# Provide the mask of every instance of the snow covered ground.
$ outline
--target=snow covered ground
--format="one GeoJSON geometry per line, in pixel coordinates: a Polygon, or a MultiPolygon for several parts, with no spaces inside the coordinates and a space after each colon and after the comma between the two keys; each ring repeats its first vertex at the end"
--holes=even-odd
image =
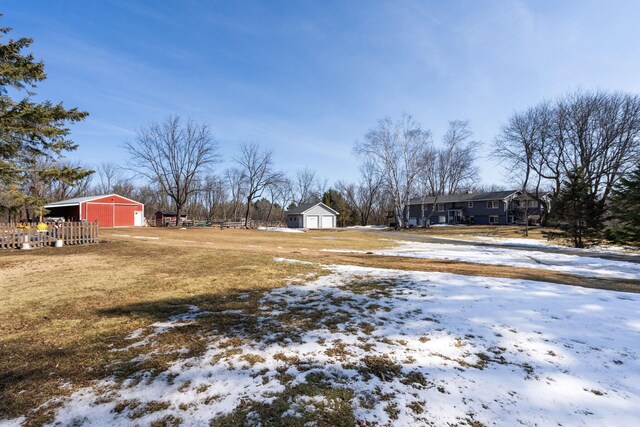
{"type": "Polygon", "coordinates": [[[301,229],[297,229],[282,227],[258,227],[257,229],[261,231],[283,232],[288,233],[301,233],[305,232],[305,231],[301,229]]]}
{"type": "Polygon", "coordinates": [[[472,237],[471,242],[478,241],[485,243],[492,243],[505,246],[541,248],[555,248],[565,250],[580,252],[594,252],[618,254],[623,254],[633,256],[640,256],[640,254],[631,252],[632,248],[627,248],[622,246],[608,245],[600,245],[588,248],[577,248],[553,244],[548,240],[528,238],[508,238],[491,236],[470,236],[460,235],[460,238],[451,237],[429,236],[434,239],[445,240],[454,240],[458,241],[462,238],[465,239],[472,237]]]}
{"type": "MultiPolygon", "coordinates": [[[[109,379],[73,394],[56,413],[57,425],[148,425],[155,421],[182,421],[184,425],[205,425],[214,417],[224,426],[230,413],[247,425],[267,425],[270,419],[312,423],[320,413],[327,425],[339,419],[402,426],[478,423],[485,425],[560,425],[629,426],[640,424],[640,295],[518,280],[340,266],[332,266],[328,275],[262,295],[257,312],[200,312],[196,306],[168,321],[181,325],[206,320],[238,325],[225,334],[213,328],[208,348],[202,356],[181,359],[159,376],[132,378],[121,385],[109,379]],[[254,319],[256,327],[246,327],[247,319],[254,319]]],[[[165,323],[150,326],[147,335],[172,329],[165,323]]],[[[133,345],[146,335],[139,331],[130,337],[133,345]]],[[[237,298],[249,300],[249,293],[237,298]]]]}
{"type": "MultiPolygon", "coordinates": [[[[640,279],[640,263],[636,263],[610,260],[594,257],[553,253],[531,250],[526,251],[513,249],[472,245],[461,245],[399,241],[396,248],[384,250],[376,250],[367,252],[378,255],[397,256],[415,258],[439,259],[496,265],[544,269],[591,277],[610,277],[624,279],[640,279]]],[[[332,252],[363,253],[363,251],[335,250],[326,250],[332,252]]]]}

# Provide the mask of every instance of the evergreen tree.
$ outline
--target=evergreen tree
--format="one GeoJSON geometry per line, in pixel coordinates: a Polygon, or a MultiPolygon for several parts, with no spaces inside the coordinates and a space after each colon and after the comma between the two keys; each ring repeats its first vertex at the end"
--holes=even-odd
{"type": "Polygon", "coordinates": [[[330,189],[323,194],[322,201],[323,203],[339,213],[336,219],[336,226],[343,226],[341,227],[355,225],[357,218],[357,213],[349,207],[349,205],[344,198],[341,193],[332,189],[330,189]]]}
{"type": "Polygon", "coordinates": [[[602,212],[596,202],[596,195],[592,194],[591,187],[585,177],[584,169],[580,167],[569,172],[555,201],[555,211],[559,226],[563,231],[563,236],[572,240],[575,247],[584,247],[587,239],[592,240],[596,239],[600,234],[603,227],[602,212]]]}
{"type": "Polygon", "coordinates": [[[636,169],[627,176],[623,177],[613,190],[609,205],[613,220],[615,224],[607,231],[607,237],[619,243],[631,244],[640,246],[640,165],[636,169]]]}
{"type": "Polygon", "coordinates": [[[34,42],[31,38],[6,39],[11,28],[0,27],[0,211],[6,211],[26,217],[30,214],[42,215],[42,206],[47,202],[37,190],[39,185],[57,180],[71,184],[87,176],[93,172],[79,167],[71,167],[62,165],[58,162],[66,151],[76,150],[77,146],[68,137],[70,131],[64,125],[82,120],[89,114],[76,108],[66,109],[62,103],[55,104],[50,101],[38,102],[33,99],[37,83],[46,79],[43,62],[35,60],[32,54],[21,53],[34,42]],[[43,164],[44,159],[50,161],[46,168],[39,168],[38,164],[43,164]],[[38,185],[33,185],[34,177],[38,179],[38,185]]]}

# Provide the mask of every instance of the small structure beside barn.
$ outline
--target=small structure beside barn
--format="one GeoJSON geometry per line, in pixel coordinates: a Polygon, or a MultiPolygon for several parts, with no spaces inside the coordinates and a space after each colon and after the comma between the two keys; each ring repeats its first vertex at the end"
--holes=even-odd
{"type": "Polygon", "coordinates": [[[63,218],[67,221],[85,221],[90,223],[98,222],[100,227],[118,227],[141,226],[145,225],[144,216],[144,205],[141,203],[116,194],[109,194],[74,198],[50,203],[44,206],[49,212],[46,216],[59,218],[63,218]]]}
{"type": "MultiPolygon", "coordinates": [[[[155,214],[155,226],[163,226],[165,227],[170,226],[176,226],[177,212],[161,211],[157,211],[155,214]]],[[[188,221],[187,214],[181,214],[180,215],[181,221],[179,222],[184,223],[188,221]]]]}
{"type": "Polygon", "coordinates": [[[337,223],[337,215],[340,214],[323,203],[319,202],[317,203],[311,203],[301,204],[295,208],[289,209],[286,213],[288,228],[306,228],[310,229],[329,228],[335,228],[337,223]]]}

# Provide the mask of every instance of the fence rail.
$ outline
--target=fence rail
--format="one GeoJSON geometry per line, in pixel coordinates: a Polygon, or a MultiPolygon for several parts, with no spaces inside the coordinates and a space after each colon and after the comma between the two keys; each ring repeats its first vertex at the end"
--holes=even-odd
{"type": "Polygon", "coordinates": [[[66,222],[58,224],[47,224],[47,230],[38,230],[37,223],[31,223],[23,227],[13,223],[6,224],[0,223],[0,249],[28,249],[49,246],[78,245],[94,244],[98,242],[99,235],[98,223],[74,222],[66,222]]]}

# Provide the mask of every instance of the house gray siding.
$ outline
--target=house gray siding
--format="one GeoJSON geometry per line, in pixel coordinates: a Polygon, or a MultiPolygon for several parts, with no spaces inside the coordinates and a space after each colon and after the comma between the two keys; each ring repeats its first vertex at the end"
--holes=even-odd
{"type": "Polygon", "coordinates": [[[301,214],[293,214],[291,215],[287,215],[287,226],[290,228],[303,228],[303,215],[301,214]]]}
{"type": "MultiPolygon", "coordinates": [[[[517,195],[514,197],[509,196],[505,198],[484,200],[473,200],[451,201],[455,196],[444,196],[446,202],[440,203],[436,201],[436,209],[433,209],[433,203],[426,203],[422,204],[416,203],[409,205],[409,213],[410,223],[420,226],[425,225],[426,216],[430,213],[429,224],[438,224],[457,223],[483,225],[495,224],[500,225],[505,225],[524,221],[526,211],[530,219],[539,217],[541,210],[540,202],[534,202],[535,206],[529,206],[525,209],[520,207],[520,201],[533,199],[517,195]],[[490,201],[497,202],[497,208],[489,208],[490,201]],[[497,221],[492,223],[489,218],[496,215],[497,221]],[[457,210],[459,215],[455,216],[452,210],[457,210]],[[424,214],[420,213],[424,207],[424,214]]],[[[463,200],[467,195],[460,195],[463,200]]],[[[504,196],[504,192],[500,192],[500,196],[504,196]]]]}

